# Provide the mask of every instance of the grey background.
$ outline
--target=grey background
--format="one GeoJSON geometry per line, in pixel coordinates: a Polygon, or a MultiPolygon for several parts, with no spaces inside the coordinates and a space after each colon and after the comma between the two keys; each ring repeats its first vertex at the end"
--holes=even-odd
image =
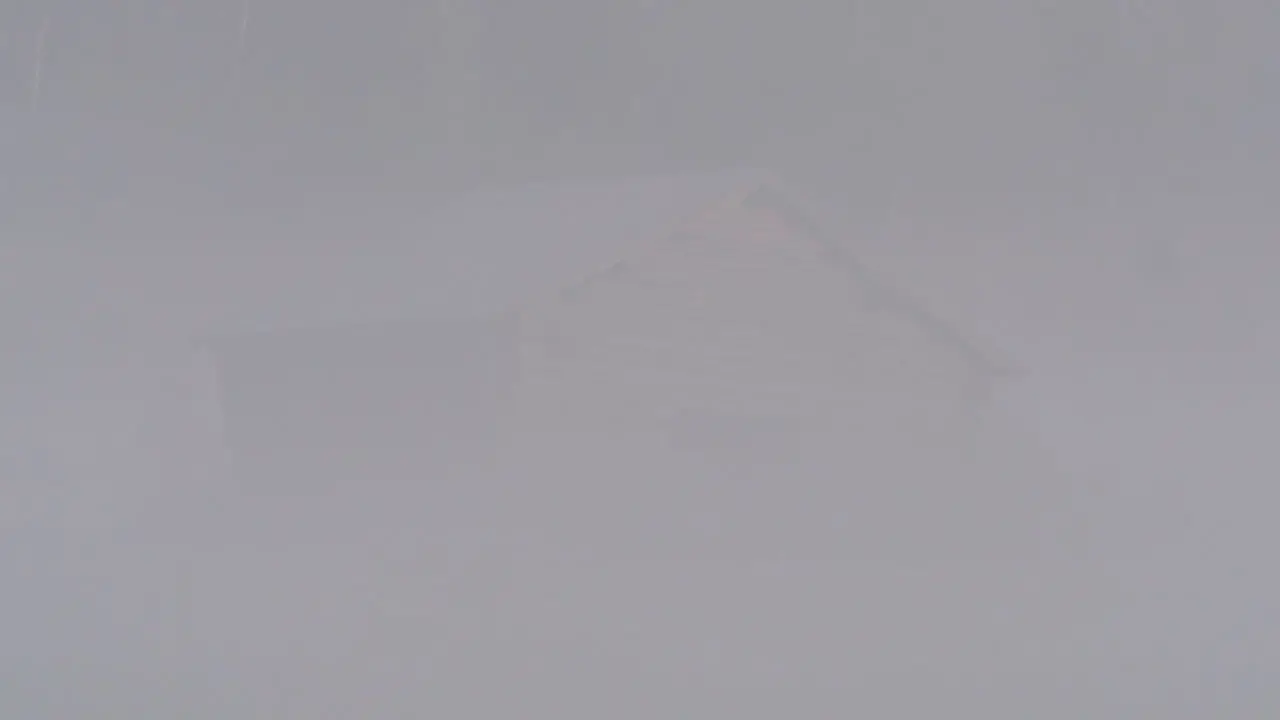
{"type": "Polygon", "coordinates": [[[1277,60],[1270,49],[1279,21],[1271,5],[1256,0],[1213,3],[1083,0],[1079,2],[734,2],[441,1],[372,0],[356,3],[267,0],[169,3],[150,0],[9,0],[3,5],[0,97],[10,117],[31,106],[33,67],[43,63],[38,122],[82,134],[114,130],[129,136],[135,163],[164,151],[166,141],[237,159],[279,173],[369,182],[398,172],[449,184],[511,176],[752,163],[822,180],[866,210],[980,201],[1032,208],[1099,203],[1136,196],[1201,199],[1228,192],[1264,195],[1274,176],[1277,60]]]}
{"type": "MultiPolygon", "coordinates": [[[[952,690],[922,697],[911,684],[826,685],[826,693],[694,687],[681,677],[643,678],[624,689],[583,680],[581,695],[545,698],[536,683],[478,666],[435,702],[497,718],[555,706],[631,716],[695,707],[706,716],[826,716],[851,694],[894,717],[985,716],[1032,717],[1264,717],[1277,708],[1276,582],[1269,568],[1275,462],[1266,434],[1275,419],[1272,313],[1280,90],[1280,12],[1272,2],[973,0],[603,2],[599,0],[288,1],[0,0],[0,245],[49,242],[41,224],[107,198],[139,203],[214,196],[234,205],[285,206],[317,190],[464,189],[546,178],[763,166],[804,182],[869,228],[868,252],[1016,351],[1028,371],[1010,397],[1008,410],[1040,438],[1078,486],[1102,568],[1083,575],[1093,635],[1055,634],[1066,651],[1025,672],[995,671],[958,659],[952,690]]],[[[277,717],[251,663],[215,643],[195,662],[179,664],[182,604],[196,586],[224,617],[261,587],[288,598],[288,583],[261,570],[296,549],[212,553],[189,588],[171,585],[188,561],[172,547],[132,544],[102,529],[103,498],[41,486],[38,506],[0,517],[44,518],[44,523],[11,523],[0,543],[0,711],[13,717],[186,716],[195,697],[211,717],[277,717]]],[[[284,625],[278,661],[306,652],[302,620],[359,635],[342,612],[380,577],[396,577],[413,559],[388,554],[381,568],[335,551],[301,576],[333,593],[301,620],[286,604],[266,614],[284,625]]],[[[341,701],[398,716],[379,691],[397,684],[398,637],[373,635],[385,644],[386,667],[307,667],[347,681],[317,690],[326,711],[343,717],[341,701]]],[[[20,386],[8,383],[0,438],[19,439],[32,418],[20,386]]],[[[6,446],[7,483],[55,476],[14,442],[6,446]]]]}

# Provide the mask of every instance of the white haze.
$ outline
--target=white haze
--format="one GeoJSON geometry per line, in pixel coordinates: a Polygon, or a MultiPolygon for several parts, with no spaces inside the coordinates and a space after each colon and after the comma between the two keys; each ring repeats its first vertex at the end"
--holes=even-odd
{"type": "MultiPolygon", "coordinates": [[[[1280,419],[1275,248],[1280,14],[1269,2],[971,2],[771,3],[510,3],[186,2],[0,1],[0,309],[0,716],[16,718],[482,718],[717,717],[1264,718],[1280,710],[1279,582],[1270,564],[1277,456],[1268,434],[1280,419]],[[805,469],[743,478],[593,439],[553,452],[550,435],[521,437],[540,456],[428,486],[393,456],[370,484],[314,458],[261,484],[234,479],[215,372],[129,320],[182,315],[120,278],[97,311],[65,282],[181,239],[216,251],[302,238],[255,237],[243,218],[311,218],[332,232],[380,204],[418,211],[417,198],[559,180],[673,175],[748,166],[784,173],[842,212],[851,250],[1013,366],[977,431],[994,457],[1033,455],[1039,476],[912,466],[910,440],[852,436],[839,460],[814,454],[805,469]]],[[[259,328],[276,322],[249,301],[273,297],[260,276],[255,297],[215,286],[204,309],[259,328]]],[[[532,266],[540,237],[487,238],[532,266]]],[[[300,315],[341,315],[342,298],[329,297],[300,315]]],[[[159,274],[147,292],[192,290],[159,274]]],[[[395,305],[375,281],[365,295],[395,305]]],[[[286,307],[291,277],[276,274],[286,307]]]]}

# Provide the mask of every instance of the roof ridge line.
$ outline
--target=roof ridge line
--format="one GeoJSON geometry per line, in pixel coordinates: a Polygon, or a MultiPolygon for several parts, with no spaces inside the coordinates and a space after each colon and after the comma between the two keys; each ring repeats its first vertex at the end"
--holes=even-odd
{"type": "Polygon", "coordinates": [[[883,279],[850,249],[833,238],[828,226],[835,221],[805,201],[799,200],[789,186],[770,173],[761,173],[754,180],[754,188],[745,193],[742,201],[746,204],[763,201],[777,206],[787,222],[796,224],[819,244],[844,271],[886,299],[896,312],[908,317],[930,335],[961,352],[967,359],[985,372],[996,377],[1006,377],[1016,374],[1016,368],[1008,361],[998,357],[994,352],[975,341],[910,293],[883,279]]]}

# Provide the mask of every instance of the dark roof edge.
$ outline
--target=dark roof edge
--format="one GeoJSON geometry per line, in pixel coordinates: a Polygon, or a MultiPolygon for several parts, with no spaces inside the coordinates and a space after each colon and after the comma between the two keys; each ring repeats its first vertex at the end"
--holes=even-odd
{"type": "Polygon", "coordinates": [[[849,223],[834,218],[832,213],[823,211],[776,178],[762,173],[753,173],[748,186],[740,196],[745,204],[771,206],[780,212],[787,221],[797,226],[822,246],[829,257],[857,282],[873,292],[895,312],[908,319],[938,341],[958,351],[970,364],[989,377],[1002,378],[1016,375],[1016,367],[997,353],[971,338],[910,294],[881,278],[861,260],[840,238],[850,235],[846,230],[849,223]]]}

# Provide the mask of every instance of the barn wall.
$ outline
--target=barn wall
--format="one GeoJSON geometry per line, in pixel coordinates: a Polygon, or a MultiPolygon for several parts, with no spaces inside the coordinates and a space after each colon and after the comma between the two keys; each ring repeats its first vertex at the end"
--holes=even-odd
{"type": "Polygon", "coordinates": [[[892,310],[885,308],[824,257],[819,246],[795,234],[782,220],[765,210],[727,207],[707,215],[658,248],[527,314],[523,317],[521,402],[528,429],[607,427],[613,431],[662,428],[671,423],[711,418],[808,428],[852,426],[928,433],[952,421],[975,380],[973,370],[959,355],[892,310]]]}
{"type": "Polygon", "coordinates": [[[637,537],[644,536],[642,508],[712,506],[727,493],[746,507],[764,507],[775,501],[777,482],[786,478],[798,505],[872,508],[889,496],[909,506],[932,497],[922,484],[942,483],[959,493],[977,412],[974,392],[981,378],[963,356],[875,299],[825,258],[820,247],[794,234],[782,220],[763,210],[744,211],[731,206],[708,213],[671,240],[573,292],[524,314],[520,374],[508,435],[509,477],[517,478],[512,502],[543,518],[529,523],[600,538],[623,532],[632,517],[637,537]],[[890,495],[859,499],[858,493],[890,495]]]}
{"type": "Polygon", "coordinates": [[[468,323],[406,323],[264,334],[221,339],[216,348],[239,504],[281,500],[290,503],[334,492],[393,504],[417,487],[416,498],[487,461],[496,443],[501,413],[513,377],[514,328],[508,317],[497,317],[468,323]]]}

